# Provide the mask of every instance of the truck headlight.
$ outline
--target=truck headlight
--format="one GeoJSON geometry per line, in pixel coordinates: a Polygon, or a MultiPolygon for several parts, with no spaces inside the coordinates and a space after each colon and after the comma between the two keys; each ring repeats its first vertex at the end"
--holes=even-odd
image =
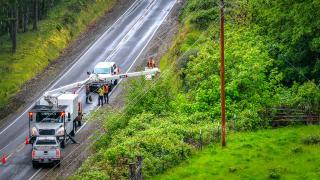
{"type": "Polygon", "coordinates": [[[36,127],[32,127],[34,128],[31,128],[31,132],[32,136],[36,136],[39,135],[38,131],[36,127]]]}
{"type": "Polygon", "coordinates": [[[59,135],[63,136],[65,131],[64,128],[65,127],[61,127],[59,130],[58,128],[57,135],[61,136],[59,135]]]}

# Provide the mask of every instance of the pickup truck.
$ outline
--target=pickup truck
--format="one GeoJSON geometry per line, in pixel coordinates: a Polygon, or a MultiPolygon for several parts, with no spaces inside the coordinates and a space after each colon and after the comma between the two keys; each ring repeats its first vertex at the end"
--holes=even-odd
{"type": "Polygon", "coordinates": [[[32,154],[32,163],[34,168],[37,168],[39,164],[48,164],[50,163],[55,165],[60,166],[61,154],[59,143],[56,138],[57,137],[51,136],[45,137],[41,136],[43,137],[37,137],[33,145],[32,154]]]}
{"type": "MultiPolygon", "coordinates": [[[[115,62],[98,62],[100,63],[96,64],[92,73],[99,75],[99,78],[104,78],[111,77],[111,76],[119,74],[120,71],[118,66],[117,66],[115,62]]],[[[91,83],[89,87],[90,88],[90,92],[97,92],[97,91],[101,85],[101,83],[97,82],[99,83],[91,83]]],[[[117,79],[107,82],[107,85],[109,85],[110,91],[111,91],[113,87],[117,85],[118,81],[118,79],[117,79]]],[[[89,71],[88,74],[91,74],[89,71]]]]}

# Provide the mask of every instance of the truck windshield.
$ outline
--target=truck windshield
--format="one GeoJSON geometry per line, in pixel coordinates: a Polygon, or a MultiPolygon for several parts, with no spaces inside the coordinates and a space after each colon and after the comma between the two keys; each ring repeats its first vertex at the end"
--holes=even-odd
{"type": "Polygon", "coordinates": [[[94,71],[95,74],[110,74],[111,73],[111,69],[109,68],[95,68],[94,71]]]}
{"type": "Polygon", "coordinates": [[[40,140],[36,141],[36,145],[56,145],[56,141],[51,139],[42,139],[44,140],[40,140]]]}
{"type": "Polygon", "coordinates": [[[63,120],[59,112],[40,112],[36,113],[36,122],[44,122],[48,123],[46,122],[59,123],[63,123],[63,120]]]}

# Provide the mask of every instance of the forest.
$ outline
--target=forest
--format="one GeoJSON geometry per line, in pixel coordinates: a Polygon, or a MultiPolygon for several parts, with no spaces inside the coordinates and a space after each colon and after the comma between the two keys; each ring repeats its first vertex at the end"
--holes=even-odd
{"type": "Polygon", "coordinates": [[[66,1],[56,0],[0,0],[0,76],[2,77],[0,80],[0,117],[6,116],[8,109],[14,109],[18,106],[24,103],[25,100],[17,100],[16,95],[27,82],[34,78],[52,63],[56,62],[59,56],[82,34],[86,33],[87,28],[93,25],[99,18],[103,16],[106,11],[113,7],[115,0],[70,0],[66,1]]]}
{"type": "Polygon", "coordinates": [[[12,47],[12,52],[15,53],[17,48],[17,35],[20,33],[25,33],[28,31],[38,31],[38,21],[46,18],[48,11],[58,3],[60,2],[56,0],[0,0],[0,36],[7,34],[11,41],[12,47]]]}

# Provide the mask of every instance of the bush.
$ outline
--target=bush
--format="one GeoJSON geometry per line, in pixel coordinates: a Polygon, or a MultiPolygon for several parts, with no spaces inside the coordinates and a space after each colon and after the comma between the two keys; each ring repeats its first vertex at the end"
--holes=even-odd
{"type": "Polygon", "coordinates": [[[302,140],[303,144],[309,145],[318,144],[320,145],[320,136],[318,135],[312,135],[307,137],[303,139],[302,140]]]}

